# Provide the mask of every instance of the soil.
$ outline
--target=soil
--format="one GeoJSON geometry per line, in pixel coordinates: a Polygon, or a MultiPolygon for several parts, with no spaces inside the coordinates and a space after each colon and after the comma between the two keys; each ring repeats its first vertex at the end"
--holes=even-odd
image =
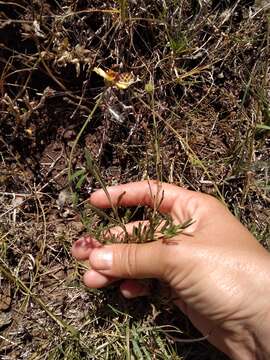
{"type": "MultiPolygon", "coordinates": [[[[106,222],[87,208],[85,201],[92,191],[103,186],[158,177],[165,181],[223,198],[231,210],[257,237],[266,248],[270,248],[269,225],[269,172],[270,164],[269,127],[270,123],[269,102],[270,89],[269,62],[269,13],[264,3],[251,1],[187,1],[177,4],[173,1],[129,1],[125,11],[118,12],[121,1],[57,0],[0,2],[0,92],[1,96],[0,129],[0,259],[0,359],[93,359],[110,358],[97,352],[116,331],[116,321],[128,321],[125,313],[130,315],[134,324],[162,325],[174,322],[187,334],[196,334],[188,321],[155,296],[146,305],[140,300],[126,302],[117,292],[117,287],[95,291],[83,288],[80,281],[83,266],[70,257],[70,245],[81,235],[106,222]],[[105,81],[93,71],[94,67],[133,74],[135,82],[124,91],[105,81]],[[90,154],[99,176],[87,166],[86,151],[90,154]],[[102,92],[101,102],[88,123],[89,115],[102,92]],[[80,341],[67,329],[82,329],[80,341]],[[77,136],[87,121],[87,125],[81,136],[77,136]],[[77,183],[83,173],[86,178],[77,183]],[[153,308],[161,312],[156,317],[153,308]],[[70,347],[76,355],[69,355],[70,347]],[[111,310],[110,304],[120,312],[111,310]],[[67,177],[71,170],[73,178],[67,177]]],[[[208,345],[198,343],[189,346],[173,345],[180,358],[221,359],[221,355],[208,345]]],[[[144,344],[153,359],[167,358],[150,340],[144,344]]],[[[112,358],[123,358],[119,349],[112,358]]],[[[162,339],[172,347],[171,341],[162,339]]]]}

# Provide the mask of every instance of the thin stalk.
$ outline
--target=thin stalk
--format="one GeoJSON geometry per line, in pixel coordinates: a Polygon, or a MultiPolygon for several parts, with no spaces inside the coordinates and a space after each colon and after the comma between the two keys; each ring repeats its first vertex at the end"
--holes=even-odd
{"type": "MultiPolygon", "coordinates": [[[[207,169],[200,159],[199,159],[197,155],[189,145],[177,131],[160,115],[154,110],[143,100],[139,97],[137,97],[141,103],[142,103],[151,111],[155,112],[156,116],[161,120],[163,121],[166,127],[170,130],[171,130],[178,140],[189,158],[190,158],[190,153],[191,153],[205,173],[209,179],[210,180],[212,181],[211,175],[209,173],[207,169]]],[[[217,185],[213,181],[213,185],[220,199],[225,206],[227,206],[225,200],[220,191],[217,185]]],[[[178,118],[180,117],[177,114],[170,110],[170,112],[178,118]]]]}
{"type": "Polygon", "coordinates": [[[2,265],[0,265],[0,270],[3,275],[10,281],[17,285],[21,291],[31,297],[47,314],[59,327],[64,329],[70,333],[70,334],[75,336],[79,334],[78,333],[77,331],[73,326],[68,324],[64,321],[60,319],[50,310],[48,308],[45,303],[26,286],[19,277],[12,273],[3,260],[3,259],[0,258],[2,265]]]}
{"type": "Polygon", "coordinates": [[[101,102],[102,97],[103,93],[101,93],[98,97],[94,106],[92,110],[88,116],[86,120],[73,143],[70,154],[68,165],[68,179],[70,183],[72,180],[72,161],[75,149],[81,137],[87,126],[93,117],[93,116],[101,102]]]}

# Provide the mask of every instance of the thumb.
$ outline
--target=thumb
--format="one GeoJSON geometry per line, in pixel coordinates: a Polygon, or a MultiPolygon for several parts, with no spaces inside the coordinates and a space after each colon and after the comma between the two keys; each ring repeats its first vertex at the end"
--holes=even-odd
{"type": "Polygon", "coordinates": [[[120,244],[106,245],[100,248],[94,249],[89,256],[89,260],[91,268],[105,275],[120,278],[132,278],[136,279],[145,278],[156,278],[163,279],[166,272],[166,267],[168,262],[167,255],[167,246],[160,241],[153,241],[155,242],[140,244],[120,244]]]}

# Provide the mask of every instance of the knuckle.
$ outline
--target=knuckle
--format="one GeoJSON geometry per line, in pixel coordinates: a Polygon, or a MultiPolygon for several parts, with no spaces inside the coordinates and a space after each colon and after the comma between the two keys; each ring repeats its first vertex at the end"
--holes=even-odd
{"type": "Polygon", "coordinates": [[[167,255],[163,257],[163,262],[162,266],[164,270],[163,274],[164,280],[169,281],[169,283],[174,276],[175,276],[175,272],[178,271],[179,266],[181,263],[182,254],[179,250],[179,247],[183,247],[179,243],[174,245],[169,245],[165,244],[164,247],[164,254],[166,254],[167,255]]]}
{"type": "Polygon", "coordinates": [[[206,194],[202,194],[202,197],[204,201],[205,205],[209,210],[213,210],[219,208],[224,208],[224,206],[221,201],[214,197],[214,196],[206,194]]]}
{"type": "Polygon", "coordinates": [[[224,206],[218,199],[211,195],[201,193],[197,193],[196,196],[191,196],[188,202],[188,206],[191,211],[191,213],[193,213],[199,208],[203,209],[207,211],[210,211],[215,209],[224,207],[224,206]]]}
{"type": "Polygon", "coordinates": [[[120,262],[123,267],[123,272],[126,273],[127,277],[131,278],[132,277],[137,274],[137,245],[135,244],[125,244],[123,250],[121,253],[122,260],[121,258],[120,262]]]}

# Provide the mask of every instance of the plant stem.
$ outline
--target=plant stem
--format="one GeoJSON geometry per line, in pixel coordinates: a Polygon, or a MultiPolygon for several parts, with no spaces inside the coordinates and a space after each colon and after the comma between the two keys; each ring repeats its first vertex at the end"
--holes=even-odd
{"type": "Polygon", "coordinates": [[[79,140],[90,121],[93,117],[93,116],[97,109],[100,104],[103,94],[102,92],[98,97],[94,106],[91,112],[88,116],[86,120],[78,134],[72,146],[69,159],[68,166],[68,181],[71,182],[72,172],[72,161],[74,152],[79,140]]]}

